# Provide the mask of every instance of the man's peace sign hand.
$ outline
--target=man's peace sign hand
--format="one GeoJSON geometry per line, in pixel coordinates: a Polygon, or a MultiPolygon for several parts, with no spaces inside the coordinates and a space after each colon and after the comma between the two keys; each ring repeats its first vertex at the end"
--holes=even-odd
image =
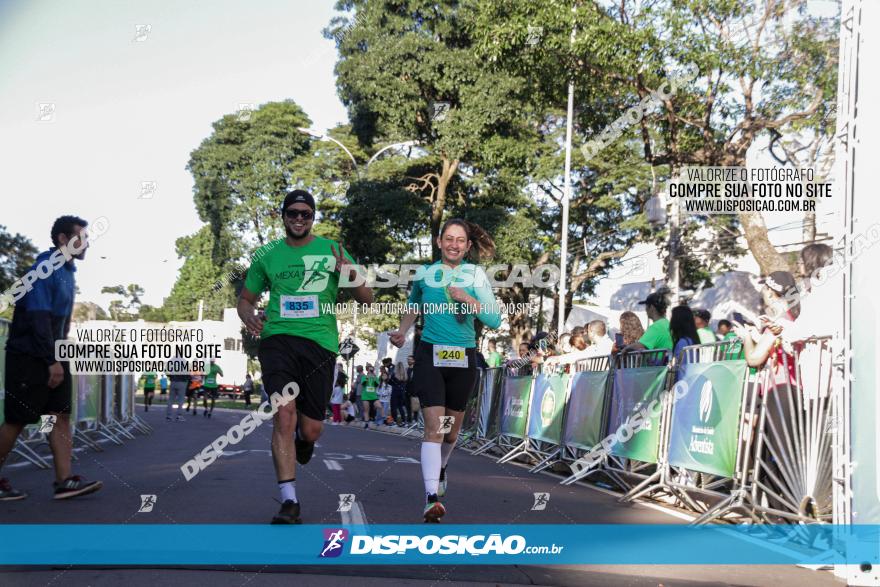
{"type": "Polygon", "coordinates": [[[335,260],[335,271],[350,278],[356,271],[356,267],[351,263],[345,255],[346,251],[340,243],[336,249],[331,243],[330,248],[335,260]]]}

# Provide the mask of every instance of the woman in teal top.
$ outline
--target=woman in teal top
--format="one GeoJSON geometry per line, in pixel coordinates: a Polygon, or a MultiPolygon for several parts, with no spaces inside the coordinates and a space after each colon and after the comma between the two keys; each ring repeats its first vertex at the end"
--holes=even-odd
{"type": "Polygon", "coordinates": [[[398,347],[403,345],[407,333],[420,312],[424,317],[424,328],[419,345],[415,352],[414,385],[420,401],[425,424],[421,455],[421,462],[426,494],[426,505],[423,513],[426,522],[437,522],[446,512],[438,498],[445,495],[447,486],[446,467],[460,429],[466,404],[477,380],[475,319],[479,319],[488,328],[497,329],[501,323],[500,310],[485,272],[475,263],[493,256],[495,246],[490,236],[479,226],[460,219],[450,219],[443,226],[437,241],[441,254],[441,260],[418,271],[409,299],[410,311],[402,316],[400,328],[390,334],[390,341],[398,347]]]}

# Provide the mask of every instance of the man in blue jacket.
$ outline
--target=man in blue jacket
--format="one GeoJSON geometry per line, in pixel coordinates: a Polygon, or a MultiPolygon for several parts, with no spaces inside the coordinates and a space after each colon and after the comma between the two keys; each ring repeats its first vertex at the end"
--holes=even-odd
{"type": "MultiPolygon", "coordinates": [[[[26,292],[16,303],[6,346],[4,422],[0,428],[0,467],[5,461],[25,425],[38,422],[43,414],[56,415],[56,421],[48,436],[55,467],[54,499],[66,499],[95,492],[103,486],[100,481],[88,482],[78,475],[71,475],[72,438],[70,428],[72,385],[68,362],[57,362],[55,355],[55,341],[66,339],[69,331],[75,295],[74,259],[83,260],[87,246],[86,221],[75,216],[62,216],[55,221],[51,230],[53,248],[40,254],[31,269],[17,285],[18,294],[26,292]]],[[[0,477],[0,502],[24,499],[28,494],[13,488],[7,479],[0,477]]]]}

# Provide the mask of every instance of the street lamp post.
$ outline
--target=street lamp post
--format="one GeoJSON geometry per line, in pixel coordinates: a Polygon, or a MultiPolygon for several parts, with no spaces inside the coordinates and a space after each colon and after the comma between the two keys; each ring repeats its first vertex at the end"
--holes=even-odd
{"type": "Polygon", "coordinates": [[[415,140],[405,141],[406,142],[395,143],[382,148],[374,154],[368,162],[367,165],[368,166],[376,160],[381,154],[387,150],[394,148],[404,148],[419,145],[419,141],[415,140]]]}
{"type": "MultiPolygon", "coordinates": [[[[566,135],[565,146],[564,189],[562,204],[560,276],[558,291],[558,302],[557,339],[561,336],[564,331],[567,288],[567,267],[568,245],[569,210],[571,191],[571,164],[573,117],[574,85],[573,80],[570,80],[568,86],[566,135]]],[[[573,46],[577,29],[573,25],[570,36],[570,45],[573,46]]],[[[576,10],[576,4],[572,9],[572,15],[576,10]]]]}
{"type": "Polygon", "coordinates": [[[353,163],[356,174],[359,175],[360,171],[356,160],[352,153],[339,141],[328,135],[314,129],[304,128],[300,127],[297,130],[314,138],[320,140],[327,140],[333,142],[343,150],[349,157],[353,163]]]}

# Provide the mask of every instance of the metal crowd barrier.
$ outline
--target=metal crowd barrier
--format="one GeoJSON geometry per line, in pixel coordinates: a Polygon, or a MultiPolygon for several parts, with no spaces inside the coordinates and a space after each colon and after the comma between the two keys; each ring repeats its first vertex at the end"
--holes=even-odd
{"type": "Polygon", "coordinates": [[[415,419],[413,423],[409,425],[405,431],[400,436],[406,436],[417,433],[423,431],[424,427],[424,422],[422,409],[419,409],[415,419]]]}
{"type": "Polygon", "coordinates": [[[621,500],[661,499],[697,513],[696,524],[719,520],[760,522],[827,522],[848,520],[848,408],[840,385],[831,385],[836,376],[829,338],[803,342],[790,354],[776,350],[762,370],[749,369],[743,357],[742,343],[736,339],[685,348],[677,358],[667,349],[590,359],[576,363],[570,372],[532,372],[531,367],[482,370],[477,391],[466,411],[459,445],[475,454],[493,453],[499,462],[526,460],[534,473],[563,462],[574,472],[561,482],[566,485],[597,475],[626,491],[621,500]],[[583,460],[583,456],[601,448],[601,458],[583,460]],[[636,414],[643,424],[632,426],[636,414]]]}
{"type": "Polygon", "coordinates": [[[665,433],[661,443],[657,474],[650,483],[628,493],[623,500],[632,500],[642,497],[667,497],[679,506],[700,513],[699,524],[739,510],[747,495],[744,489],[747,485],[751,462],[749,458],[753,441],[749,426],[755,420],[757,395],[755,385],[748,380],[748,367],[740,355],[739,341],[723,341],[684,348],[673,366],[673,387],[668,407],[664,412],[663,428],[665,433]]]}
{"type": "MultiPolygon", "coordinates": [[[[125,439],[134,439],[133,430],[146,434],[151,433],[151,428],[134,414],[134,395],[136,384],[133,375],[103,375],[81,374],[72,370],[70,429],[74,445],[84,446],[96,451],[103,451],[99,441],[106,440],[121,445],[125,439]]],[[[41,432],[39,424],[25,426],[11,453],[41,468],[50,468],[50,464],[37,450],[42,446],[48,444],[47,433],[41,432]]],[[[5,385],[5,350],[9,321],[0,319],[0,425],[4,419],[5,385]]],[[[71,458],[77,459],[75,452],[71,458]]]]}
{"type": "Polygon", "coordinates": [[[496,391],[500,392],[499,382],[503,374],[501,368],[480,369],[476,387],[476,393],[472,393],[464,414],[464,421],[457,442],[458,448],[477,450],[489,441],[492,435],[496,433],[495,426],[497,421],[493,418],[499,397],[496,391]]]}
{"type": "MultiPolygon", "coordinates": [[[[606,425],[610,408],[610,391],[613,380],[611,373],[611,357],[606,356],[583,360],[576,363],[569,393],[569,400],[566,408],[562,439],[561,461],[570,464],[577,461],[599,444],[606,434],[606,425]]],[[[594,468],[584,476],[598,470],[594,468]]]]}
{"type": "Polygon", "coordinates": [[[830,337],[808,341],[792,356],[782,352],[775,353],[761,374],[760,383],[762,390],[761,415],[758,427],[752,490],[755,512],[764,520],[783,518],[795,521],[832,521],[833,490],[832,469],[832,419],[838,399],[832,386],[833,370],[830,337]]]}

